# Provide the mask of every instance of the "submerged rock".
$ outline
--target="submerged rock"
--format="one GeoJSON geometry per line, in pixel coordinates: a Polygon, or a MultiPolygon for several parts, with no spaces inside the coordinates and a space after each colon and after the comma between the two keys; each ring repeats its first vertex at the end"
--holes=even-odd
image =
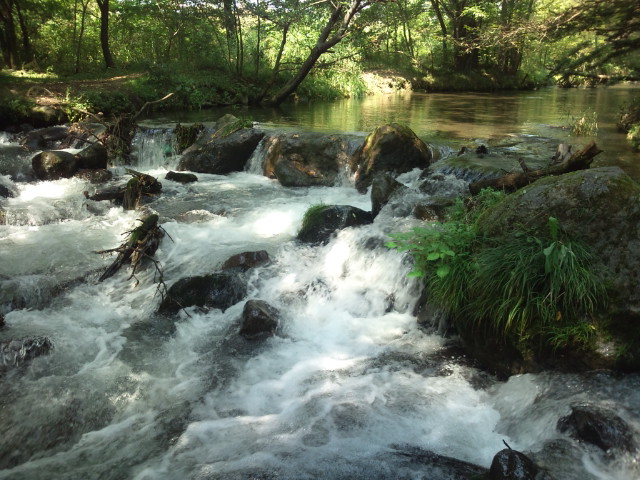
{"type": "Polygon", "coordinates": [[[265,301],[252,299],[247,301],[244,307],[242,315],[242,322],[239,334],[247,339],[254,339],[263,336],[269,336],[274,334],[278,325],[280,313],[277,309],[265,301]]]}
{"type": "Polygon", "coordinates": [[[334,233],[339,230],[352,226],[358,226],[373,223],[373,218],[372,214],[356,207],[345,205],[321,205],[316,207],[312,207],[306,214],[301,228],[296,238],[304,243],[317,244],[326,244],[334,233]]]}
{"type": "Polygon", "coordinates": [[[173,314],[184,308],[195,306],[213,308],[224,310],[239,302],[246,295],[247,289],[245,282],[241,280],[239,276],[232,273],[223,272],[208,275],[183,278],[179,280],[169,288],[165,298],[159,306],[158,313],[173,314]]]}
{"type": "Polygon", "coordinates": [[[179,172],[170,171],[165,175],[165,179],[173,181],[180,183],[191,183],[199,180],[195,174],[179,172]]]}
{"type": "Polygon", "coordinates": [[[222,264],[221,269],[222,270],[236,269],[237,268],[243,271],[268,264],[270,260],[268,252],[264,250],[259,250],[261,251],[246,252],[234,255],[229,258],[222,264]]]}
{"type": "Polygon", "coordinates": [[[365,192],[377,173],[382,172],[404,173],[417,168],[425,169],[433,162],[433,156],[429,147],[421,140],[415,134],[409,127],[393,123],[379,127],[366,138],[364,143],[355,153],[351,161],[351,167],[355,175],[355,185],[359,192],[365,192]]]}
{"type": "Polygon", "coordinates": [[[571,407],[571,414],[560,419],[557,425],[558,430],[569,434],[574,438],[594,445],[605,451],[615,449],[632,452],[636,449],[633,439],[633,433],[629,425],[611,410],[592,405],[576,405],[571,407]]]}
{"type": "Polygon", "coordinates": [[[16,367],[34,358],[48,353],[54,348],[53,344],[49,338],[44,336],[35,336],[12,340],[0,343],[0,368],[5,367],[16,367]]]}
{"type": "Polygon", "coordinates": [[[372,183],[371,195],[372,209],[372,216],[377,216],[381,209],[388,203],[390,199],[396,192],[406,188],[404,185],[397,181],[390,175],[386,173],[376,175],[372,183]]]}

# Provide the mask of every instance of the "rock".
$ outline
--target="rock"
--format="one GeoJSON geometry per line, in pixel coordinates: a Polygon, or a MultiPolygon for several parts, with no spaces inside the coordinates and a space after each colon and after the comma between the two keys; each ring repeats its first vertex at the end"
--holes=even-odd
{"type": "Polygon", "coordinates": [[[522,227],[546,232],[549,216],[557,218],[561,227],[570,237],[578,239],[593,248],[609,271],[615,274],[612,278],[618,313],[640,317],[640,227],[640,185],[634,181],[618,167],[602,167],[574,172],[555,177],[544,178],[508,196],[505,201],[488,210],[479,220],[480,233],[490,236],[498,236],[522,227]]]}
{"type": "Polygon", "coordinates": [[[359,192],[365,192],[377,173],[382,172],[404,173],[416,168],[426,168],[432,163],[433,159],[432,153],[428,146],[416,136],[414,132],[408,127],[394,123],[380,126],[366,138],[363,144],[354,154],[351,160],[351,168],[355,175],[355,185],[359,192]]]}
{"type": "Polygon", "coordinates": [[[180,183],[190,183],[198,181],[198,177],[194,174],[170,171],[165,175],[165,179],[173,181],[180,183]]]}
{"type": "Polygon", "coordinates": [[[397,181],[390,175],[386,173],[379,174],[381,175],[376,175],[372,183],[371,197],[372,207],[372,212],[373,217],[377,216],[381,209],[386,205],[393,194],[400,189],[407,189],[404,185],[397,181]]]}
{"type": "Polygon", "coordinates": [[[177,313],[180,309],[194,306],[213,308],[224,310],[237,303],[246,295],[246,285],[238,275],[226,272],[184,278],[179,280],[169,288],[166,297],[159,306],[158,313],[167,314],[177,313]]]}
{"type": "Polygon", "coordinates": [[[111,171],[105,169],[99,170],[95,170],[81,169],[76,172],[75,176],[83,179],[88,181],[92,184],[98,184],[105,183],[109,181],[114,177],[111,171]]]}
{"type": "Polygon", "coordinates": [[[264,250],[259,250],[261,251],[246,252],[234,255],[225,261],[221,266],[221,270],[226,270],[238,268],[243,271],[268,264],[270,260],[268,252],[264,250]]]}
{"type": "Polygon", "coordinates": [[[314,207],[305,216],[302,227],[297,235],[297,239],[305,243],[316,244],[327,244],[334,232],[352,226],[358,226],[373,223],[373,217],[371,213],[352,206],[344,205],[323,205],[314,207]]]}
{"type": "Polygon", "coordinates": [[[352,154],[355,150],[355,137],[339,135],[329,135],[317,133],[284,133],[278,135],[266,137],[264,144],[265,157],[263,169],[264,175],[270,178],[276,178],[284,186],[298,187],[319,186],[334,186],[339,180],[340,174],[346,167],[352,154]]]}
{"type": "Polygon", "coordinates": [[[538,471],[537,467],[532,460],[522,453],[512,449],[507,448],[498,452],[494,457],[489,471],[488,480],[536,480],[538,471]]]}
{"type": "Polygon", "coordinates": [[[412,465],[418,465],[419,470],[412,475],[403,475],[395,477],[397,478],[418,478],[422,479],[427,478],[435,480],[443,479],[460,480],[485,479],[487,474],[487,469],[477,465],[454,458],[442,455],[426,450],[417,447],[392,445],[391,452],[394,457],[391,463],[396,464],[403,458],[412,465]],[[430,472],[428,476],[422,475],[426,472],[430,472]]]}
{"type": "Polygon", "coordinates": [[[29,131],[22,141],[21,144],[31,151],[42,150],[54,147],[54,143],[63,140],[69,133],[69,127],[63,126],[55,126],[29,131]]]}
{"type": "Polygon", "coordinates": [[[78,168],[83,169],[106,169],[108,162],[108,153],[106,147],[100,143],[97,142],[90,145],[75,155],[78,160],[78,168]]]}
{"type": "Polygon", "coordinates": [[[38,180],[56,180],[62,178],[69,178],[73,176],[78,169],[79,162],[75,155],[68,152],[60,151],[46,151],[38,154],[32,158],[32,167],[38,180]]]}
{"type": "Polygon", "coordinates": [[[571,415],[563,417],[557,422],[557,427],[560,432],[567,433],[574,438],[594,445],[605,451],[615,449],[632,452],[636,449],[633,439],[633,433],[628,424],[612,411],[604,408],[592,405],[573,405],[571,415]]]}
{"type": "Polygon", "coordinates": [[[242,323],[239,334],[246,338],[251,339],[263,336],[270,336],[274,334],[277,327],[280,314],[278,310],[263,300],[248,300],[244,307],[242,315],[242,323]]]}
{"type": "Polygon", "coordinates": [[[38,356],[49,353],[53,348],[53,344],[48,337],[40,336],[33,336],[20,339],[11,340],[0,343],[0,367],[16,367],[38,356]]]}
{"type": "Polygon", "coordinates": [[[32,108],[30,116],[30,122],[37,128],[63,124],[69,121],[68,116],[61,110],[48,106],[43,106],[39,105],[32,108]]]}
{"type": "Polygon", "coordinates": [[[181,171],[188,170],[201,173],[220,174],[226,174],[237,171],[242,171],[254,150],[264,135],[264,133],[252,128],[244,128],[233,132],[226,136],[213,138],[206,145],[192,150],[188,149],[179,162],[177,170],[181,171]]]}

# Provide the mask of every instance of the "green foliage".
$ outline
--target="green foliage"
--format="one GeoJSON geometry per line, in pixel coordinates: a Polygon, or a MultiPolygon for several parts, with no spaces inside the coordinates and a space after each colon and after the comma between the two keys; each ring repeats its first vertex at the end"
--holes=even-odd
{"type": "Polygon", "coordinates": [[[9,99],[4,99],[0,98],[0,125],[6,125],[17,124],[24,121],[30,116],[30,113],[35,104],[28,99],[21,97],[17,97],[9,99]]]}
{"type": "Polygon", "coordinates": [[[631,126],[627,134],[627,139],[631,144],[632,148],[636,151],[640,151],[640,123],[631,126]]]}
{"type": "Polygon", "coordinates": [[[423,277],[430,299],[451,315],[460,327],[477,329],[489,335],[496,335],[522,346],[536,340],[553,350],[571,344],[588,343],[594,337],[591,325],[586,319],[604,308],[607,297],[597,257],[585,246],[564,236],[555,217],[549,217],[546,235],[519,232],[496,239],[485,238],[477,234],[476,222],[483,211],[502,199],[503,194],[483,190],[476,200],[454,205],[448,222],[435,226],[417,228],[410,232],[394,234],[387,247],[409,252],[414,259],[414,269],[409,275],[423,277]]]}

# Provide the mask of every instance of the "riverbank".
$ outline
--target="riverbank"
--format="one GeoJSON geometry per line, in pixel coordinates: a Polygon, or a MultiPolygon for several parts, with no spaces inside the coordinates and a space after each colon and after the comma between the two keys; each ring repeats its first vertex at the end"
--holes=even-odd
{"type": "MultiPolygon", "coordinates": [[[[199,110],[234,105],[252,105],[258,96],[258,87],[215,72],[186,72],[165,67],[155,67],[146,71],[112,71],[90,76],[72,76],[66,77],[26,71],[0,71],[0,129],[25,123],[45,126],[60,119],[77,120],[89,114],[101,114],[107,117],[137,113],[147,102],[154,102],[172,93],[168,100],[151,105],[150,110],[199,110]]],[[[544,84],[542,79],[524,78],[500,78],[483,71],[468,75],[451,73],[425,74],[377,68],[370,68],[359,74],[337,79],[325,75],[311,76],[291,97],[292,102],[322,101],[371,95],[413,91],[434,92],[459,92],[463,91],[492,92],[503,90],[532,89],[544,84]]]]}

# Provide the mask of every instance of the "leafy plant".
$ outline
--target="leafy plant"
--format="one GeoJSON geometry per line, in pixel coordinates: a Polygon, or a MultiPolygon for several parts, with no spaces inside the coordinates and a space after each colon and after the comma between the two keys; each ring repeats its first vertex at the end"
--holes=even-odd
{"type": "Polygon", "coordinates": [[[590,112],[584,111],[575,116],[570,116],[568,128],[571,136],[596,136],[598,128],[597,119],[597,112],[590,112]]]}
{"type": "Polygon", "coordinates": [[[449,220],[442,225],[418,228],[406,233],[393,234],[388,247],[409,252],[414,259],[414,269],[409,275],[424,278],[429,298],[454,317],[459,326],[479,329],[487,334],[496,335],[522,345],[531,340],[538,339],[555,349],[570,343],[589,342],[593,337],[592,330],[584,319],[605,307],[606,293],[597,257],[585,246],[564,236],[556,218],[549,216],[546,235],[537,235],[530,232],[519,232],[496,239],[489,239],[478,235],[476,225],[478,218],[487,207],[502,200],[502,194],[486,191],[478,198],[454,205],[449,220]]]}

